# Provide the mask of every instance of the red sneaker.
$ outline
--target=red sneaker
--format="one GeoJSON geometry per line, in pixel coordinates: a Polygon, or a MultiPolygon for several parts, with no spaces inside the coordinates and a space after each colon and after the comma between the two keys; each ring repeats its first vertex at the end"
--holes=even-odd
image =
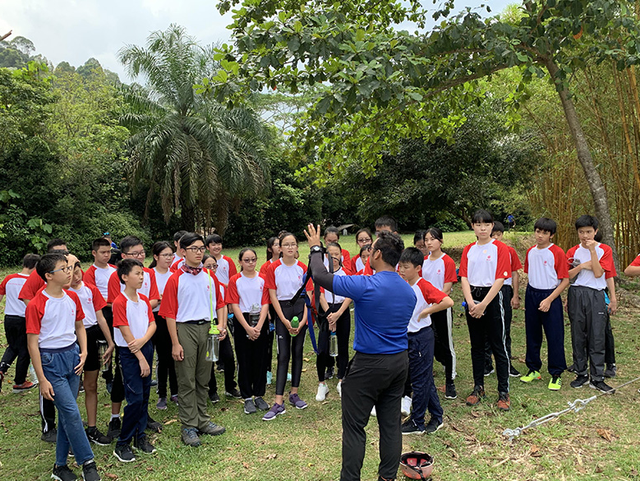
{"type": "Polygon", "coordinates": [[[21,384],[17,385],[13,385],[13,392],[16,393],[20,393],[28,390],[33,388],[37,385],[29,381],[26,381],[21,384]]]}

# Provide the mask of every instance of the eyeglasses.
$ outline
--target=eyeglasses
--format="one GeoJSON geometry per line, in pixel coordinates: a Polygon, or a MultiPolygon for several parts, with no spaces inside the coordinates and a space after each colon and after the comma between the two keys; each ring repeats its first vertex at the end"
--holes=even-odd
{"type": "Polygon", "coordinates": [[[185,249],[194,253],[204,253],[206,249],[205,248],[204,246],[200,247],[188,247],[185,249]]]}
{"type": "Polygon", "coordinates": [[[371,239],[367,237],[368,238],[361,238],[357,239],[357,242],[360,243],[370,243],[371,241],[371,239]]]}
{"type": "Polygon", "coordinates": [[[51,271],[48,272],[52,274],[59,271],[62,271],[66,273],[71,272],[74,267],[75,266],[72,265],[51,271]]]}
{"type": "Polygon", "coordinates": [[[255,258],[246,259],[242,259],[243,262],[250,263],[255,263],[257,262],[257,258],[253,257],[255,258]]]}
{"type": "Polygon", "coordinates": [[[159,257],[169,258],[173,258],[174,254],[172,253],[168,253],[170,254],[160,254],[159,257]]]}
{"type": "Polygon", "coordinates": [[[128,257],[140,257],[144,258],[146,254],[146,253],[143,249],[142,251],[132,252],[125,253],[124,255],[128,257]]]}
{"type": "Polygon", "coordinates": [[[217,270],[218,266],[218,264],[215,264],[210,267],[208,268],[211,270],[217,270]]]}
{"type": "Polygon", "coordinates": [[[297,247],[297,244],[284,244],[280,247],[283,248],[293,248],[297,247]]]}

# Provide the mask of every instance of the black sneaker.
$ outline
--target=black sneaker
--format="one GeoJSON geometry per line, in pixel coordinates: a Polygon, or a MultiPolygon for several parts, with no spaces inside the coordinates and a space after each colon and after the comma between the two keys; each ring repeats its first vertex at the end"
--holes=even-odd
{"type": "Polygon", "coordinates": [[[153,419],[148,414],[147,429],[148,430],[157,433],[162,433],[163,424],[153,419]]]}
{"type": "Polygon", "coordinates": [[[51,477],[52,479],[60,481],[73,481],[78,479],[77,477],[70,469],[67,465],[62,466],[58,466],[54,465],[51,477]]]}
{"type": "Polygon", "coordinates": [[[615,393],[615,389],[608,385],[603,381],[595,381],[591,380],[589,386],[594,389],[596,389],[601,392],[607,394],[611,394],[615,393]]]}
{"type": "Polygon", "coordinates": [[[452,381],[451,383],[447,383],[445,389],[445,399],[453,400],[457,398],[457,394],[456,390],[455,385],[452,381]]]}
{"type": "Polygon", "coordinates": [[[50,443],[56,443],[57,439],[57,428],[53,428],[41,434],[41,440],[50,443]]]}
{"type": "Polygon", "coordinates": [[[120,418],[112,418],[108,424],[108,429],[107,436],[111,438],[112,439],[116,439],[119,437],[121,430],[121,422],[120,418]]]}
{"type": "Polygon", "coordinates": [[[569,385],[573,388],[582,388],[583,385],[589,381],[589,379],[587,375],[578,375],[569,385]]]}
{"type": "Polygon", "coordinates": [[[101,479],[100,475],[98,474],[96,465],[93,459],[84,463],[83,468],[83,481],[100,481],[101,479]]]}
{"type": "Polygon", "coordinates": [[[510,367],[509,376],[514,377],[520,377],[521,375],[521,373],[512,365],[510,365],[510,367]]]}
{"type": "Polygon", "coordinates": [[[328,380],[334,378],[334,367],[330,367],[326,369],[325,380],[328,380]]]}
{"type": "Polygon", "coordinates": [[[617,371],[616,364],[609,364],[605,370],[604,373],[604,377],[607,378],[614,378],[616,375],[617,371]]]}
{"type": "Polygon", "coordinates": [[[87,437],[89,441],[97,445],[101,446],[105,446],[110,445],[113,439],[105,435],[98,430],[96,426],[85,430],[87,437]]]}
{"type": "Polygon", "coordinates": [[[244,400],[244,413],[247,414],[253,414],[257,412],[257,409],[253,399],[249,398],[244,400]]]}
{"type": "Polygon", "coordinates": [[[147,454],[152,454],[156,452],[155,447],[148,441],[147,436],[142,436],[142,437],[135,439],[133,444],[133,448],[147,454]]]}
{"type": "Polygon", "coordinates": [[[484,371],[484,376],[487,377],[495,372],[495,368],[494,370],[493,366],[485,366],[484,371]]]}
{"type": "Polygon", "coordinates": [[[241,393],[240,392],[237,388],[235,388],[230,391],[225,391],[225,396],[228,397],[232,397],[237,399],[241,399],[242,397],[241,393]]]}
{"type": "Polygon", "coordinates": [[[130,445],[126,444],[127,445],[117,445],[113,453],[116,458],[120,461],[126,463],[132,462],[136,460],[136,459],[130,445]]]}
{"type": "Polygon", "coordinates": [[[210,401],[214,404],[219,402],[220,400],[220,398],[216,391],[213,393],[209,393],[209,397],[210,401]]]}
{"type": "Polygon", "coordinates": [[[414,421],[409,417],[401,426],[401,430],[403,435],[410,435],[412,434],[421,435],[425,434],[426,430],[424,426],[418,427],[414,421]]]}
{"type": "Polygon", "coordinates": [[[573,364],[567,367],[567,371],[570,372],[575,373],[575,365],[573,364]]]}
{"type": "Polygon", "coordinates": [[[254,402],[257,408],[258,409],[262,411],[268,411],[270,408],[269,404],[261,397],[255,397],[254,402]]]}
{"type": "Polygon", "coordinates": [[[425,427],[425,432],[428,434],[432,434],[439,430],[443,425],[443,421],[438,421],[437,419],[432,417],[425,427]]]}

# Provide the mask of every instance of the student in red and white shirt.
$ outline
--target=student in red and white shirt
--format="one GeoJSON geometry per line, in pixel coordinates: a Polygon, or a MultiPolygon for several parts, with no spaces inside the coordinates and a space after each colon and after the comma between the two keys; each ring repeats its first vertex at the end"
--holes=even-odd
{"type": "MultiPolygon", "coordinates": [[[[502,289],[502,302],[505,315],[506,335],[506,342],[510,365],[509,374],[512,377],[518,377],[522,374],[511,364],[511,326],[513,314],[513,309],[518,309],[520,305],[519,284],[519,276],[518,271],[523,268],[515,249],[507,244],[510,256],[511,273],[512,277],[505,280],[502,289]]],[[[495,221],[491,237],[503,243],[504,226],[501,222],[495,221]]],[[[490,374],[493,370],[491,357],[492,351],[488,341],[485,347],[485,374],[490,374]]]]}
{"type": "Polygon", "coordinates": [[[279,236],[282,255],[280,259],[272,264],[267,272],[265,285],[269,290],[270,299],[276,313],[275,323],[278,346],[278,354],[275,402],[270,410],[264,415],[263,420],[269,421],[286,412],[284,405],[284,390],[287,379],[288,364],[291,358],[291,389],[289,397],[290,404],[298,409],[304,409],[308,404],[299,398],[298,391],[301,377],[304,342],[307,326],[307,312],[304,301],[301,296],[294,304],[291,300],[303,284],[303,280],[307,269],[306,265],[297,260],[298,246],[296,237],[292,233],[284,232],[279,236]],[[296,328],[291,323],[295,316],[300,324],[296,328]]]}
{"type": "Polygon", "coordinates": [[[184,253],[180,246],[180,240],[183,235],[187,234],[188,231],[180,230],[175,232],[173,236],[174,248],[174,252],[172,261],[169,269],[172,273],[181,267],[184,263],[184,253]]]}
{"type": "Polygon", "coordinates": [[[124,259],[118,263],[117,274],[120,282],[125,285],[124,291],[118,295],[113,302],[114,329],[114,337],[119,350],[121,367],[127,403],[124,409],[124,415],[121,432],[114,451],[116,458],[123,462],[136,461],[131,448],[131,441],[139,452],[151,454],[156,450],[149,442],[145,433],[148,421],[148,405],[151,383],[151,370],[153,351],[152,337],[156,331],[156,327],[151,305],[147,297],[139,293],[145,278],[142,263],[135,259],[124,259]]]}
{"type": "Polygon", "coordinates": [[[453,306],[453,300],[443,292],[432,285],[420,276],[424,255],[418,248],[411,247],[404,250],[399,260],[399,273],[411,286],[416,296],[416,303],[408,327],[409,377],[413,393],[411,415],[402,425],[402,434],[420,434],[424,432],[432,433],[438,430],[443,424],[443,412],[433,378],[433,367],[435,336],[432,326],[431,314],[445,310],[453,306]],[[425,414],[428,409],[431,416],[430,420],[425,427],[425,414]]]}
{"type": "Polygon", "coordinates": [[[526,383],[541,379],[542,361],[540,357],[543,329],[547,340],[548,350],[548,371],[551,376],[548,386],[549,390],[559,390],[561,386],[561,375],[567,369],[564,345],[564,324],[561,294],[569,284],[569,275],[566,256],[563,250],[552,242],[557,228],[556,222],[549,218],[544,217],[537,220],[534,226],[536,244],[528,250],[525,259],[524,271],[528,276],[528,283],[525,295],[526,361],[529,372],[519,380],[526,383]]]}
{"type": "MultiPolygon", "coordinates": [[[[177,380],[174,363],[171,353],[171,340],[165,319],[159,315],[160,304],[153,309],[156,325],[156,332],[153,339],[158,358],[157,372],[158,386],[158,401],[156,407],[161,410],[167,409],[167,376],[169,380],[170,395],[170,400],[176,403],[178,402],[177,391],[178,391],[177,380]]],[[[167,281],[173,274],[169,269],[173,259],[173,250],[168,242],[164,241],[158,241],[152,247],[153,260],[149,267],[154,271],[157,287],[161,300],[167,281]]]]}
{"type": "MultiPolygon", "coordinates": [[[[19,293],[19,298],[26,306],[29,302],[45,285],[45,283],[39,275],[34,270],[29,276],[19,293]]],[[[68,254],[67,246],[65,241],[61,239],[53,239],[47,243],[47,253],[59,253],[64,255],[68,254]]]]}
{"type": "MultiPolygon", "coordinates": [[[[268,323],[269,324],[266,359],[267,368],[266,381],[267,385],[271,385],[272,381],[272,368],[273,346],[275,335],[275,323],[276,313],[269,299],[268,300],[269,304],[268,323]]],[[[279,259],[281,251],[278,237],[271,237],[267,240],[266,251],[266,257],[267,261],[260,267],[259,274],[262,277],[266,279],[266,274],[271,264],[279,259]]]]}
{"type": "Polygon", "coordinates": [[[356,232],[356,240],[359,250],[352,256],[350,270],[355,275],[360,275],[364,273],[365,266],[367,265],[367,261],[371,253],[371,247],[373,240],[371,231],[367,228],[362,228],[356,232]]]}
{"type": "MultiPolygon", "coordinates": [[[[328,226],[324,232],[324,239],[325,245],[333,243],[339,244],[340,234],[339,229],[334,226],[328,226]]],[[[351,260],[349,252],[345,249],[341,249],[341,259],[343,267],[347,269],[347,271],[351,270],[351,260]]]]}
{"type": "Polygon", "coordinates": [[[478,241],[465,247],[463,251],[459,271],[463,293],[466,303],[466,317],[470,336],[474,386],[474,391],[467,397],[466,404],[472,406],[478,404],[485,395],[484,388],[485,339],[488,338],[495,357],[499,396],[497,405],[499,409],[505,411],[510,409],[509,386],[509,361],[505,338],[506,327],[502,305],[502,287],[505,279],[511,278],[511,268],[509,251],[506,245],[490,237],[494,224],[493,217],[485,210],[477,210],[472,217],[472,226],[478,241]]]}
{"type": "Polygon", "coordinates": [[[216,276],[210,271],[202,269],[201,264],[205,249],[203,237],[194,233],[188,233],[181,237],[180,246],[185,252],[185,263],[180,270],[173,274],[166,284],[159,314],[167,320],[167,325],[172,342],[172,355],[175,362],[178,382],[179,415],[182,426],[182,439],[188,446],[200,446],[199,434],[219,435],[226,429],[211,422],[207,413],[207,387],[211,374],[211,365],[206,358],[207,341],[212,322],[217,318],[219,322],[220,337],[223,341],[227,334],[224,312],[224,302],[216,276]]]}
{"type": "MultiPolygon", "coordinates": [[[[424,240],[429,253],[424,259],[422,267],[422,277],[436,288],[450,296],[453,284],[458,282],[455,262],[450,256],[442,251],[441,247],[443,243],[443,233],[439,228],[431,227],[426,232],[424,240]]],[[[453,342],[453,310],[449,308],[432,314],[431,317],[436,334],[436,338],[434,352],[436,360],[445,367],[445,398],[450,400],[458,398],[454,382],[456,375],[456,363],[457,359],[453,342]]]]}
{"type": "Polygon", "coordinates": [[[625,268],[624,274],[630,277],[635,277],[640,276],[640,253],[629,265],[626,269],[625,268]]]}
{"type": "Polygon", "coordinates": [[[30,274],[34,271],[40,256],[35,254],[27,254],[23,259],[21,272],[6,276],[0,284],[0,302],[6,297],[4,324],[5,332],[8,345],[0,362],[0,392],[5,375],[13,361],[17,358],[13,389],[14,392],[21,392],[35,387],[34,383],[26,380],[30,359],[27,343],[25,312],[25,305],[19,298],[19,293],[30,274]]]}
{"type": "Polygon", "coordinates": [[[64,286],[70,284],[73,265],[68,265],[67,260],[63,254],[47,254],[40,259],[36,268],[37,273],[46,284],[45,288],[38,292],[28,304],[25,314],[29,350],[34,368],[39,380],[40,392],[45,399],[53,401],[58,412],[59,422],[56,447],[56,459],[52,476],[57,479],[67,479],[73,475],[67,465],[67,458],[71,446],[77,463],[82,466],[84,479],[100,480],[94,461],[94,456],[84,430],[76,399],[78,392],[80,376],[87,356],[87,347],[86,334],[83,323],[84,314],[78,297],[75,293],[64,290],[64,286]]]}
{"type": "Polygon", "coordinates": [[[265,287],[265,279],[259,275],[256,269],[257,261],[257,254],[253,249],[245,248],[240,251],[238,258],[242,271],[231,278],[226,293],[226,301],[233,314],[235,348],[238,361],[238,382],[241,395],[244,400],[244,414],[256,413],[258,409],[264,411],[268,410],[269,406],[263,398],[266,391],[266,376],[267,368],[266,363],[269,326],[267,318],[269,307],[269,291],[265,287]]]}
{"type": "Polygon", "coordinates": [[[88,268],[84,275],[83,281],[87,284],[97,287],[102,296],[106,302],[108,298],[108,285],[110,277],[115,272],[116,267],[108,263],[111,256],[111,243],[106,239],[102,237],[93,241],[92,246],[92,254],[94,258],[94,264],[88,268]]]}
{"type": "Polygon", "coordinates": [[[211,234],[206,239],[206,246],[211,256],[215,258],[218,266],[215,274],[222,285],[227,286],[230,278],[237,274],[237,270],[234,262],[230,257],[226,256],[221,253],[223,247],[222,242],[222,237],[217,234],[211,234]]]}
{"type": "Polygon", "coordinates": [[[569,279],[575,279],[568,292],[568,312],[571,323],[571,329],[574,367],[577,377],[570,385],[575,388],[581,387],[590,380],[590,385],[604,393],[614,393],[613,389],[604,382],[605,356],[605,336],[607,320],[607,309],[604,290],[607,286],[607,279],[617,275],[613,261],[611,248],[594,240],[597,233],[598,221],[594,216],[584,215],[577,219],[575,226],[581,243],[567,251],[567,258],[569,266],[569,279]],[[590,366],[588,372],[587,359],[590,366]]]}
{"type": "MultiPolygon", "coordinates": [[[[350,298],[338,295],[322,288],[320,296],[320,303],[324,313],[317,322],[318,330],[318,342],[317,371],[319,384],[316,396],[316,401],[320,402],[324,401],[329,390],[325,381],[330,378],[327,367],[334,365],[328,362],[334,357],[330,355],[330,336],[337,335],[337,348],[338,378],[337,391],[341,396],[342,381],[346,373],[348,363],[349,343],[351,320],[349,307],[352,301],[350,298]]],[[[326,247],[325,263],[333,262],[333,274],[340,277],[350,275],[343,267],[341,256],[342,249],[338,243],[329,243],[326,247]]]]}
{"type": "Polygon", "coordinates": [[[115,347],[109,327],[103,315],[102,310],[107,304],[96,286],[83,282],[83,274],[80,263],[78,261],[74,267],[69,291],[74,292],[78,297],[82,306],[85,316],[83,320],[87,338],[87,357],[84,367],[83,383],[85,391],[85,404],[87,415],[87,436],[91,442],[103,446],[109,445],[112,439],[99,431],[96,426],[98,402],[97,383],[100,366],[111,361],[112,353],[115,347]],[[104,342],[106,347],[104,355],[100,359],[99,342],[104,342]]]}

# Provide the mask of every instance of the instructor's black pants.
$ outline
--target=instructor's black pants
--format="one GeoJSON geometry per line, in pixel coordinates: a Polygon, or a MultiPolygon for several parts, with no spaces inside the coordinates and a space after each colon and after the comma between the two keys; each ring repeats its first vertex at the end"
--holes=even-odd
{"type": "Polygon", "coordinates": [[[409,365],[407,350],[396,354],[370,354],[356,353],[350,363],[342,385],[342,465],[340,481],[357,481],[361,479],[360,474],[365,453],[366,441],[365,427],[369,420],[371,410],[375,405],[380,433],[379,449],[380,455],[379,476],[389,479],[396,479],[402,448],[401,417],[401,399],[409,365]]]}

